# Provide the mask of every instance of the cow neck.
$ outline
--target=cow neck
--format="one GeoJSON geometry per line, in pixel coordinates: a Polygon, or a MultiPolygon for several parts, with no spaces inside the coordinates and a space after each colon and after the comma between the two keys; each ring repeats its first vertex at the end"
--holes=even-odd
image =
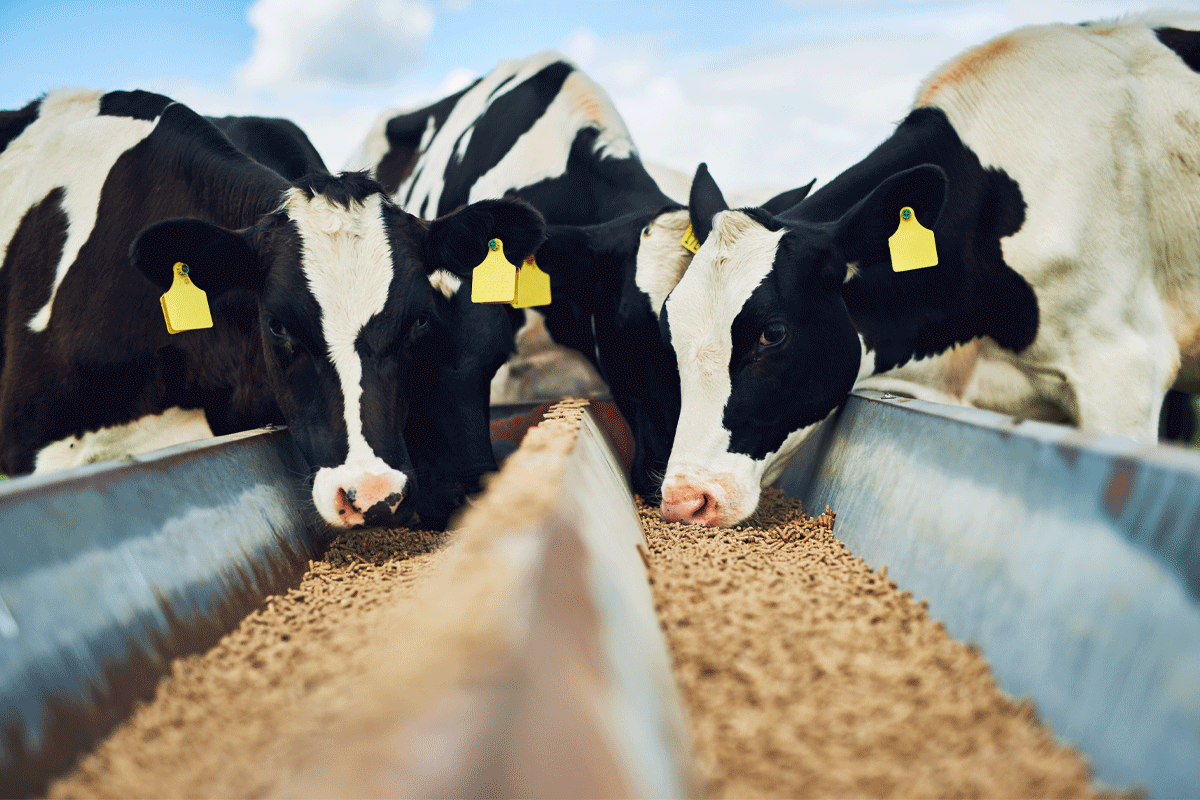
{"type": "Polygon", "coordinates": [[[164,183],[159,188],[167,193],[163,196],[185,198],[192,207],[176,216],[191,215],[201,217],[228,228],[237,229],[252,225],[264,215],[280,208],[286,191],[292,186],[286,179],[236,149],[213,124],[184,105],[176,103],[166,108],[158,125],[144,143],[147,152],[169,162],[166,169],[156,169],[156,174],[174,176],[181,184],[172,189],[164,183]],[[193,163],[203,153],[203,167],[198,169],[179,166],[193,163]]]}
{"type": "Polygon", "coordinates": [[[886,241],[880,241],[870,255],[853,266],[842,293],[847,309],[868,350],[875,354],[874,373],[886,372],[911,360],[944,352],[956,345],[986,334],[1003,346],[1018,352],[1032,343],[1037,331],[1037,299],[1027,282],[1004,262],[999,240],[1016,232],[1024,221],[1024,204],[1018,185],[1001,170],[983,167],[973,152],[965,146],[941,109],[928,107],[914,110],[883,145],[802,202],[794,216],[810,222],[833,222],[866,196],[886,177],[909,168],[930,163],[940,166],[949,179],[947,200],[935,230],[939,262],[936,267],[899,273],[892,271],[886,241]]]}

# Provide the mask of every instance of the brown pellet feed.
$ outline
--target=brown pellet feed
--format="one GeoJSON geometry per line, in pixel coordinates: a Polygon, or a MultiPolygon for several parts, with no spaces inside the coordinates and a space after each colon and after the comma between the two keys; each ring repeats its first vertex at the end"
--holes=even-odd
{"type": "Polygon", "coordinates": [[[989,798],[1097,797],[1104,792],[1090,781],[1089,766],[1075,749],[1059,741],[1039,721],[1031,702],[1013,700],[998,689],[978,649],[952,639],[921,602],[848,551],[833,535],[834,515],[829,509],[815,519],[804,515],[799,501],[769,488],[753,524],[726,530],[664,522],[657,508],[638,505],[649,546],[652,590],[689,718],[696,761],[709,796],[723,798],[976,797],[989,798]]]}

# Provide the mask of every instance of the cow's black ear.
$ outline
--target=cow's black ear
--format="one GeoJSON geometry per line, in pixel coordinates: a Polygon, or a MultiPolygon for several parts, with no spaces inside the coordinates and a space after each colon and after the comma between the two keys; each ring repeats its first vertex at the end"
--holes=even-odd
{"type": "Polygon", "coordinates": [[[516,266],[535,253],[545,236],[545,221],[538,211],[523,201],[512,199],[478,201],[431,222],[426,242],[425,267],[427,274],[443,268],[461,277],[468,277],[476,266],[482,263],[488,251],[488,242],[492,239],[501,239],[505,257],[516,266]]]}
{"type": "Polygon", "coordinates": [[[130,248],[131,262],[153,283],[165,290],[171,287],[174,275],[174,263],[181,262],[189,266],[189,276],[195,285],[211,295],[218,295],[234,287],[242,287],[260,291],[262,283],[262,270],[251,243],[249,231],[232,231],[200,219],[186,218],[166,220],[150,226],[139,233],[130,248]]]}
{"type": "Polygon", "coordinates": [[[700,163],[692,183],[689,198],[689,211],[693,234],[698,242],[703,244],[711,230],[713,217],[719,212],[729,209],[727,203],[715,181],[711,176],[705,163],[700,163]]]}
{"type": "Polygon", "coordinates": [[[547,237],[537,250],[536,259],[538,266],[550,276],[553,286],[568,286],[583,280],[596,279],[594,267],[597,255],[588,227],[559,225],[546,227],[547,237]]]}
{"type": "Polygon", "coordinates": [[[814,178],[809,184],[783,192],[771,198],[760,206],[772,215],[786,217],[790,216],[787,212],[797,206],[806,198],[815,182],[814,178]]]}
{"type": "Polygon", "coordinates": [[[905,207],[911,207],[920,225],[932,230],[939,222],[948,192],[948,180],[943,170],[935,164],[924,164],[892,175],[879,184],[869,195],[849,210],[835,225],[835,237],[850,261],[870,257],[882,251],[886,252],[888,238],[895,233],[900,221],[900,212],[905,207]]]}

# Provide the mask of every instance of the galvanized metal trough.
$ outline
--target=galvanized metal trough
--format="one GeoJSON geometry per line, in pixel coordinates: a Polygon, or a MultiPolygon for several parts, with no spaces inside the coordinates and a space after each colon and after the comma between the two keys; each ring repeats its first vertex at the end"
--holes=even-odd
{"type": "Polygon", "coordinates": [[[1143,445],[1124,438],[1086,435],[1070,428],[1020,420],[980,410],[946,406],[871,392],[857,392],[790,464],[778,485],[816,512],[828,504],[837,511],[836,534],[857,555],[930,604],[930,611],[956,638],[979,645],[1001,687],[1014,695],[1033,697],[1041,715],[1061,738],[1075,742],[1094,765],[1098,780],[1119,786],[1141,786],[1153,797],[1200,797],[1200,452],[1173,447],[1143,445]]]}
{"type": "Polygon", "coordinates": [[[0,797],[25,796],[43,791],[49,778],[63,769],[129,713],[135,700],[148,697],[174,657],[207,649],[269,595],[295,584],[324,544],[324,530],[301,483],[290,436],[282,429],[237,434],[51,475],[27,477],[0,482],[0,732],[0,797]]]}
{"type": "MultiPolygon", "coordinates": [[[[836,533],[857,554],[923,599],[954,636],[980,646],[1003,689],[1031,698],[1056,734],[1079,745],[1105,783],[1144,787],[1151,796],[1200,796],[1200,455],[962,409],[864,392],[854,395],[795,459],[779,482],[815,512],[829,504],[838,512],[836,533]]],[[[206,648],[267,595],[293,583],[327,536],[312,514],[285,431],[241,435],[46,479],[21,479],[0,487],[0,794],[31,794],[127,713],[135,697],[147,695],[174,655],[206,648]]],[[[553,655],[566,615],[532,613],[528,641],[550,670],[504,686],[507,714],[530,735],[510,738],[493,725],[483,741],[489,772],[407,776],[409,793],[480,793],[482,785],[522,794],[686,795],[695,791],[671,686],[662,676],[664,658],[635,547],[640,537],[619,468],[594,432],[583,434],[566,480],[561,506],[542,525],[530,598],[562,598],[562,587],[586,591],[580,608],[607,621],[589,629],[601,639],[585,651],[600,654],[608,714],[588,717],[589,742],[604,741],[606,772],[553,771],[578,759],[542,755],[586,752],[562,737],[538,738],[526,724],[575,707],[547,702],[546,686],[558,693],[553,655]],[[536,759],[548,771],[533,773],[520,759],[536,759]]],[[[580,730],[577,720],[564,720],[561,730],[580,730]]]]}

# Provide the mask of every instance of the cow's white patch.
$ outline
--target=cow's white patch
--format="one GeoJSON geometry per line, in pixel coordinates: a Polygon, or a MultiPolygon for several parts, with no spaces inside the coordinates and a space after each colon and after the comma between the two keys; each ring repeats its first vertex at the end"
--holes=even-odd
{"type": "Polygon", "coordinates": [[[430,283],[434,289],[438,291],[449,301],[462,286],[462,279],[458,276],[447,270],[443,269],[437,269],[428,276],[430,283]]]}
{"type": "Polygon", "coordinates": [[[59,287],[95,226],[102,188],[113,165],[121,155],[149,135],[157,122],[99,114],[100,101],[105,92],[67,88],[50,92],[42,99],[38,117],[0,155],[0,244],[0,264],[24,214],[57,187],[65,189],[62,205],[68,221],[67,235],[46,303],[27,323],[31,331],[44,331],[50,320],[53,302],[59,287]]]}
{"type": "Polygon", "coordinates": [[[641,235],[636,258],[635,284],[649,296],[653,313],[658,317],[667,296],[675,287],[692,261],[692,253],[682,246],[681,240],[690,223],[689,212],[685,209],[662,214],[651,221],[641,235]]]}
{"type": "Polygon", "coordinates": [[[732,323],[750,296],[774,267],[775,254],[784,230],[769,231],[742,211],[723,211],[714,216],[713,229],[665,302],[671,327],[671,344],[677,357],[681,386],[681,415],[666,472],[664,491],[672,484],[719,486],[728,514],[752,513],[757,501],[761,476],[772,466],[774,454],[761,461],[728,451],[731,433],[724,425],[723,413],[732,389],[729,366],[732,352],[732,323]]]}
{"type": "Polygon", "coordinates": [[[322,332],[341,385],[348,442],[348,457],[341,467],[319,469],[314,481],[314,504],[331,524],[345,524],[336,512],[336,496],[339,489],[352,490],[355,482],[369,475],[388,475],[401,492],[407,478],[378,458],[366,441],[361,414],[363,364],[354,346],[359,332],[372,317],[384,311],[393,274],[391,249],[382,212],[382,195],[372,195],[362,204],[347,208],[318,195],[310,199],[301,190],[290,189],[283,204],[302,239],[302,264],[309,288],[321,307],[322,332]]]}
{"type": "Polygon", "coordinates": [[[1051,25],[1019,29],[971,50],[936,71],[918,90],[916,105],[939,107],[984,166],[1003,170],[1019,184],[1026,206],[1026,222],[1016,234],[1001,241],[1005,261],[1031,284],[1038,296],[1039,328],[1036,341],[1016,358],[985,340],[968,400],[977,405],[1017,414],[1063,413],[1083,429],[1155,439],[1161,396],[1179,374],[1185,387],[1200,370],[1191,336],[1200,323],[1200,182],[1200,77],[1155,37],[1154,28],[1200,29],[1200,16],[1167,18],[1154,12],[1089,26],[1051,25]],[[1037,120],[1037,126],[1013,127],[1012,119],[1037,120]]]}
{"type": "Polygon", "coordinates": [[[107,427],[78,436],[72,436],[50,443],[39,450],[35,458],[35,473],[51,472],[152,451],[182,443],[213,437],[203,410],[172,407],[156,415],[151,415],[129,423],[107,427]]]}
{"type": "MultiPolygon", "coordinates": [[[[636,153],[630,134],[607,94],[577,69],[568,76],[559,92],[540,118],[510,148],[501,161],[473,184],[469,197],[470,202],[498,197],[564,173],[575,132],[590,127],[599,132],[594,151],[602,158],[627,158],[636,153]]],[[[566,60],[558,53],[546,52],[518,61],[504,61],[461,97],[437,133],[426,143],[423,137],[422,153],[410,177],[402,183],[395,195],[403,207],[421,209],[424,216],[435,215],[444,189],[443,177],[448,164],[462,159],[476,123],[490,105],[555,61],[566,60]]]]}

